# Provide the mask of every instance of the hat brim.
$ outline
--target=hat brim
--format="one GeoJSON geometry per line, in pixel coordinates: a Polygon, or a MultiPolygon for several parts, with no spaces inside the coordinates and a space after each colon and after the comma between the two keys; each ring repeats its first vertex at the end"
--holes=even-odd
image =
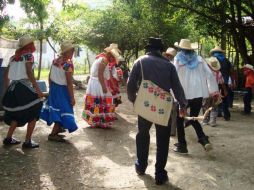
{"type": "Polygon", "coordinates": [[[154,45],[149,44],[145,46],[145,49],[156,49],[162,51],[164,50],[164,46],[163,45],[159,46],[156,46],[154,45]]]}
{"type": "Polygon", "coordinates": [[[168,50],[165,52],[163,52],[167,55],[170,55],[174,57],[176,56],[177,52],[176,50],[172,48],[172,50],[168,50]]]}
{"type": "Polygon", "coordinates": [[[112,50],[116,50],[117,52],[121,53],[120,49],[116,48],[113,48],[107,47],[103,50],[109,53],[111,53],[112,50]]]}
{"type": "Polygon", "coordinates": [[[209,66],[210,67],[215,71],[219,71],[221,68],[221,66],[218,60],[217,65],[216,67],[212,66],[212,64],[209,60],[209,58],[204,60],[206,61],[206,62],[209,66]]]}
{"type": "Polygon", "coordinates": [[[123,60],[125,59],[121,56],[120,51],[119,49],[114,49],[112,50],[108,53],[112,53],[111,54],[118,62],[123,60]]]}
{"type": "Polygon", "coordinates": [[[189,47],[190,48],[179,46],[179,45],[175,43],[174,46],[178,48],[178,49],[189,50],[195,50],[199,48],[189,47]]]}
{"type": "Polygon", "coordinates": [[[208,63],[211,68],[215,71],[219,71],[221,68],[222,67],[218,65],[215,67],[208,63]]]}
{"type": "Polygon", "coordinates": [[[243,69],[248,69],[254,71],[254,68],[251,68],[243,66],[243,69]]]}
{"type": "Polygon", "coordinates": [[[113,48],[113,49],[109,47],[105,48],[105,50],[104,48],[105,52],[109,53],[118,61],[124,61],[125,60],[121,55],[120,53],[122,52],[117,48],[113,48]]]}
{"type": "Polygon", "coordinates": [[[216,49],[212,49],[210,52],[210,54],[215,53],[213,52],[218,52],[225,53],[225,50],[216,49]]]}
{"type": "Polygon", "coordinates": [[[19,49],[23,48],[29,44],[34,42],[34,39],[32,39],[28,40],[26,43],[22,44],[22,45],[21,47],[19,43],[17,46],[17,49],[19,49]]]}
{"type": "Polygon", "coordinates": [[[62,54],[66,53],[66,52],[71,50],[74,49],[75,51],[76,46],[74,45],[72,46],[71,46],[63,50],[60,50],[60,54],[62,54]]]}

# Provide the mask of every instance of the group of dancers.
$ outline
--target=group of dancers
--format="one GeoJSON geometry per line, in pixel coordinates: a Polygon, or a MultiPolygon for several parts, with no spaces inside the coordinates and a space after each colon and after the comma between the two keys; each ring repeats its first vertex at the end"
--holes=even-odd
{"type": "MultiPolygon", "coordinates": [[[[164,90],[172,94],[177,102],[176,121],[178,142],[173,151],[184,154],[188,153],[185,131],[186,125],[192,125],[198,137],[198,141],[206,151],[212,150],[212,146],[199,121],[194,119],[184,123],[187,113],[187,108],[190,109],[189,117],[197,117],[202,107],[211,111],[202,122],[216,127],[216,118],[218,114],[218,104],[222,105],[224,120],[229,121],[230,117],[227,98],[230,80],[231,65],[225,57],[224,52],[220,47],[216,47],[210,51],[211,57],[205,60],[195,52],[195,48],[188,39],[183,39],[172,48],[163,53],[164,47],[161,39],[150,38],[145,50],[147,54],[136,60],[127,83],[127,89],[128,99],[134,103],[139,89],[143,74],[146,80],[150,80],[164,90]]],[[[73,88],[73,81],[74,65],[72,61],[76,45],[69,41],[65,41],[60,45],[61,50],[59,55],[52,63],[49,75],[49,94],[44,94],[39,87],[33,74],[34,64],[33,54],[35,50],[34,40],[30,36],[26,35],[19,39],[18,46],[15,55],[11,57],[5,75],[6,92],[3,98],[4,122],[10,126],[7,134],[3,141],[3,145],[16,145],[22,142],[13,137],[14,129],[27,125],[27,132],[22,148],[38,148],[39,144],[32,140],[32,134],[38,119],[44,120],[49,126],[53,124],[52,130],[48,137],[49,141],[65,142],[64,136],[59,134],[67,130],[71,133],[78,129],[74,115],[73,107],[76,103],[73,88]]],[[[84,101],[83,119],[92,127],[111,128],[116,118],[115,109],[121,102],[119,83],[124,74],[117,66],[119,62],[124,61],[117,44],[112,44],[97,56],[92,66],[84,101]]],[[[173,119],[172,115],[167,128],[156,124],[157,150],[155,169],[156,184],[160,185],[165,183],[168,179],[167,172],[165,168],[167,162],[171,127],[173,119]]],[[[150,138],[149,131],[153,123],[138,115],[138,132],[136,137],[137,153],[137,160],[135,164],[136,172],[140,175],[144,175],[148,164],[150,138]]],[[[243,67],[246,78],[246,87],[248,91],[245,100],[246,112],[250,112],[250,105],[254,83],[254,67],[248,64],[243,67]]],[[[157,108],[153,106],[152,112],[157,108]]]]}
{"type": "MultiPolygon", "coordinates": [[[[3,100],[3,107],[5,111],[4,118],[4,122],[10,126],[7,134],[3,141],[3,145],[16,145],[22,142],[12,136],[17,127],[21,127],[27,124],[27,133],[22,148],[38,148],[40,145],[32,140],[32,134],[38,119],[44,120],[49,126],[54,124],[51,132],[48,137],[48,140],[61,142],[65,141],[64,136],[59,134],[67,130],[71,133],[78,129],[74,115],[73,107],[76,103],[73,88],[73,81],[74,65],[72,60],[75,50],[75,45],[69,41],[64,41],[61,45],[60,55],[52,62],[49,75],[49,94],[43,94],[36,81],[33,73],[34,65],[34,59],[33,54],[36,50],[33,39],[28,34],[19,39],[18,46],[14,56],[11,57],[4,76],[6,91],[3,100]]],[[[92,127],[98,127],[107,128],[112,126],[112,122],[116,120],[115,109],[121,103],[121,99],[119,86],[119,82],[123,76],[121,69],[116,67],[117,63],[123,60],[117,44],[111,44],[105,51],[97,56],[95,61],[92,66],[90,80],[89,80],[85,97],[85,107],[82,115],[85,121],[92,127]]]]}

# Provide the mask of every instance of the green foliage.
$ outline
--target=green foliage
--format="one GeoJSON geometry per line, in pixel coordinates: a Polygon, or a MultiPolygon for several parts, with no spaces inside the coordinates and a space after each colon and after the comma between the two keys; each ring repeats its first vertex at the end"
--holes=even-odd
{"type": "Polygon", "coordinates": [[[1,31],[5,24],[8,23],[9,19],[8,15],[6,15],[3,11],[7,4],[12,4],[16,1],[14,0],[0,0],[0,31],[1,31]]]}
{"type": "Polygon", "coordinates": [[[47,6],[51,1],[49,0],[20,0],[20,4],[22,8],[24,8],[25,11],[31,19],[34,19],[35,23],[36,21],[41,22],[48,17],[47,6]]]}
{"type": "Polygon", "coordinates": [[[23,34],[28,32],[38,39],[44,39],[50,37],[56,42],[60,42],[68,39],[73,41],[78,44],[86,45],[95,52],[101,51],[111,43],[118,43],[121,50],[127,60],[133,57],[137,57],[139,52],[143,50],[147,38],[151,36],[162,38],[166,46],[173,46],[174,42],[178,41],[182,38],[189,38],[193,41],[199,41],[203,46],[203,53],[207,56],[209,49],[219,41],[229,44],[227,47],[232,46],[232,42],[236,43],[235,48],[239,49],[242,56],[246,56],[246,49],[254,47],[254,39],[252,33],[245,29],[239,18],[243,15],[248,15],[254,19],[254,6],[252,1],[216,0],[213,1],[207,0],[113,0],[112,6],[108,6],[103,9],[97,9],[91,8],[81,0],[67,0],[61,1],[64,6],[61,12],[56,13],[49,8],[51,0],[21,0],[21,5],[28,15],[28,19],[24,22],[32,24],[28,29],[22,27],[22,23],[18,25],[11,23],[7,24],[3,29],[4,35],[16,38],[23,34]],[[226,34],[233,37],[235,41],[226,42],[226,34]]]}
{"type": "Polygon", "coordinates": [[[71,40],[78,44],[85,44],[86,34],[89,29],[88,24],[90,20],[90,18],[94,18],[92,13],[85,4],[73,4],[71,5],[67,5],[64,10],[56,15],[53,22],[51,24],[48,28],[46,32],[47,36],[49,36],[55,40],[55,41],[60,42],[64,40],[71,40]]]}
{"type": "Polygon", "coordinates": [[[129,60],[133,55],[137,55],[139,51],[143,49],[146,42],[145,41],[148,37],[153,36],[162,37],[166,45],[173,45],[174,42],[184,37],[189,36],[190,32],[188,22],[183,15],[179,13],[176,9],[171,8],[169,12],[169,6],[159,6],[154,8],[154,2],[147,0],[139,0],[126,2],[121,0],[116,0],[110,8],[100,10],[94,9],[89,9],[86,4],[67,4],[62,12],[55,16],[54,20],[46,32],[47,36],[51,36],[54,40],[59,42],[66,39],[70,39],[77,43],[86,45],[91,49],[96,52],[102,51],[107,46],[111,43],[117,43],[122,51],[126,59],[129,60]]]}

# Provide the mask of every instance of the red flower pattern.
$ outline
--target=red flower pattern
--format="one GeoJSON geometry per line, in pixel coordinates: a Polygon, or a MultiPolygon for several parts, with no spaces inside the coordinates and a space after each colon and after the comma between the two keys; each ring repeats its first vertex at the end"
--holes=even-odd
{"type": "Polygon", "coordinates": [[[166,96],[165,93],[161,93],[160,98],[164,100],[166,96]]]}
{"type": "Polygon", "coordinates": [[[153,87],[149,87],[148,90],[149,93],[153,93],[154,92],[154,88],[153,87]]]}
{"type": "Polygon", "coordinates": [[[156,112],[156,106],[151,106],[151,111],[156,112]]]}

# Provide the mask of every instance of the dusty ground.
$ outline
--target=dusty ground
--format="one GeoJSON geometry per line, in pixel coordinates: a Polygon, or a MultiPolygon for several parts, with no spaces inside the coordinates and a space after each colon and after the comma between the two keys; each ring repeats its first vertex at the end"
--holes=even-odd
{"type": "MultiPolygon", "coordinates": [[[[155,144],[155,132],[153,128],[151,131],[151,141],[149,163],[146,176],[140,177],[136,175],[133,164],[136,158],[135,153],[136,117],[133,113],[131,104],[125,100],[127,95],[123,94],[124,104],[117,109],[119,119],[115,124],[114,128],[109,130],[87,128],[86,124],[80,117],[83,105],[82,98],[85,91],[78,91],[76,94],[77,99],[76,116],[80,129],[72,134],[67,134],[68,144],[48,142],[47,137],[51,129],[39,121],[34,136],[34,140],[40,143],[40,148],[36,150],[27,150],[23,151],[20,146],[9,148],[0,147],[0,190],[29,190],[46,189],[53,190],[57,189],[68,190],[75,190],[92,189],[96,190],[105,189],[135,189],[140,190],[144,189],[201,190],[254,190],[254,140],[253,136],[254,132],[254,120],[253,116],[248,117],[240,115],[238,108],[240,104],[235,105],[236,108],[232,110],[232,121],[224,122],[220,118],[218,122],[219,126],[214,129],[206,125],[205,130],[214,146],[214,150],[207,154],[198,143],[193,129],[190,127],[186,129],[187,138],[190,152],[188,156],[183,156],[173,153],[172,148],[177,139],[172,138],[167,168],[170,180],[169,184],[159,187],[154,184],[154,168],[156,147],[155,144]]],[[[7,131],[7,127],[1,122],[0,127],[1,134],[0,141],[2,141],[7,131]]],[[[24,140],[25,128],[21,128],[16,131],[16,137],[24,140]]]]}

